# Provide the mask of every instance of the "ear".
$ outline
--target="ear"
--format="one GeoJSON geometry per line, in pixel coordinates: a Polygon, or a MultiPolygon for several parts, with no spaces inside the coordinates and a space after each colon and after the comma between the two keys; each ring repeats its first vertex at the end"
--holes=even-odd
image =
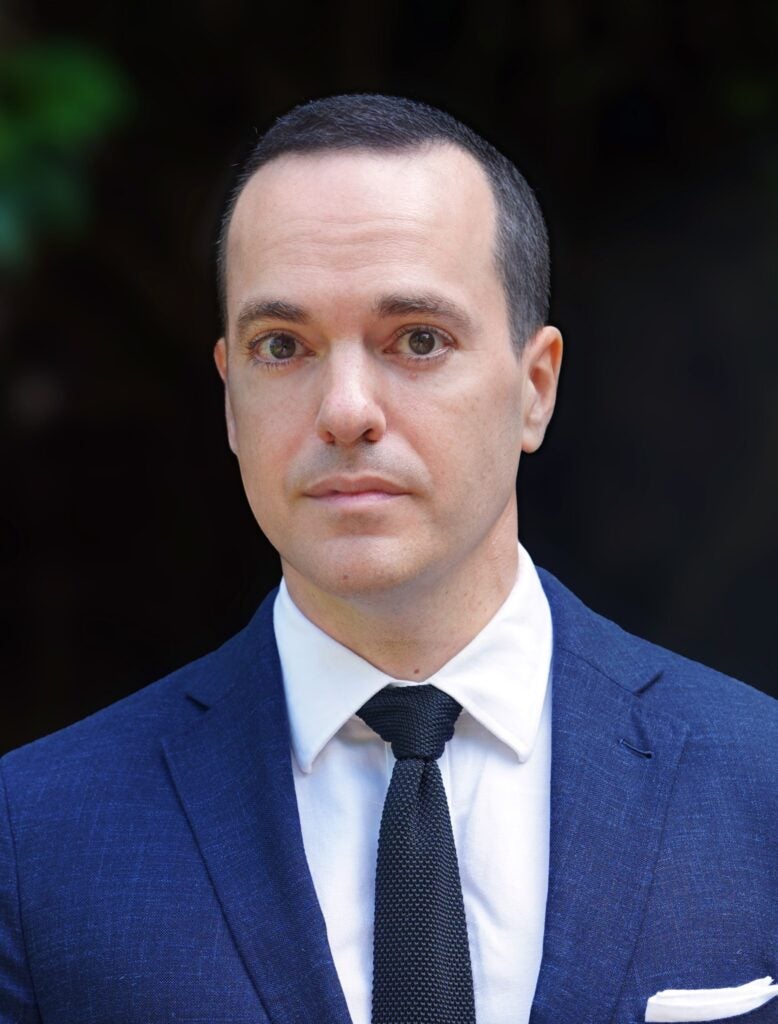
{"type": "Polygon", "coordinates": [[[226,340],[222,336],[216,343],[214,349],[214,360],[219,374],[224,384],[225,390],[225,414],[229,446],[233,453],[237,455],[237,446],[235,421],[231,405],[228,380],[228,364],[226,340]]]}
{"type": "Polygon", "coordinates": [[[527,343],[521,357],[524,368],[524,389],[522,451],[529,453],[536,451],[541,445],[555,405],[563,348],[562,336],[557,328],[547,325],[540,329],[527,343]]]}

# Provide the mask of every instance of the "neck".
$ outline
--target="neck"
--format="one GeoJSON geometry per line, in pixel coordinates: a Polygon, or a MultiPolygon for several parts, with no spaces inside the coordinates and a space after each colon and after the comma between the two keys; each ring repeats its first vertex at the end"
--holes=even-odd
{"type": "Polygon", "coordinates": [[[508,535],[463,559],[440,579],[432,583],[415,580],[386,594],[347,598],[335,597],[314,587],[283,560],[284,577],[293,601],[305,616],[326,633],[388,675],[401,680],[423,680],[429,678],[469,643],[491,619],[507,597],[516,581],[518,562],[517,532],[515,528],[508,535]]]}

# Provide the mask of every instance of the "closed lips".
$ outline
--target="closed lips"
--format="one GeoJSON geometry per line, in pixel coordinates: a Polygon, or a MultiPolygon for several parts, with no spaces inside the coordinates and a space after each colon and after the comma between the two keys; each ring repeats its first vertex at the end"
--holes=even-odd
{"type": "Polygon", "coordinates": [[[362,477],[358,478],[330,477],[318,482],[313,486],[305,491],[306,495],[312,497],[323,497],[341,494],[381,493],[392,495],[408,493],[396,484],[377,477],[362,477]]]}

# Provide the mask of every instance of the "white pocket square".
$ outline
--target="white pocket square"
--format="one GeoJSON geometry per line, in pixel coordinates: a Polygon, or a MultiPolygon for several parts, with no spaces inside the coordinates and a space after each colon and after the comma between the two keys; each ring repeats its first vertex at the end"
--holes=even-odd
{"type": "Polygon", "coordinates": [[[654,1024],[672,1022],[676,1024],[691,1022],[716,1021],[738,1016],[760,1007],[778,995],[778,985],[772,984],[773,978],[768,976],[737,987],[712,989],[664,990],[649,998],[646,1006],[645,1021],[654,1024]]]}

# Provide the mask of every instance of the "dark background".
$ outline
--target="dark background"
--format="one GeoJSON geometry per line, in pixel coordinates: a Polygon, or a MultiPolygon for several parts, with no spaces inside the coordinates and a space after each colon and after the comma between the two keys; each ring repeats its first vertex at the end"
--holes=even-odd
{"type": "Polygon", "coordinates": [[[297,101],[340,91],[384,91],[420,98],[450,110],[508,153],[535,187],[550,224],[554,261],[552,317],[568,343],[558,412],[542,452],[523,461],[519,484],[522,537],[533,556],[596,608],[630,630],[776,693],[778,361],[775,275],[778,252],[778,7],[776,3],[654,2],[407,2],[251,3],[234,0],[152,5],[73,0],[67,4],[5,4],[0,15],[0,347],[2,621],[0,751],[87,715],[213,647],[241,626],[278,575],[277,559],[255,526],[224,436],[221,389],[210,355],[218,331],[211,262],[214,220],[233,164],[249,139],[297,101]]]}

